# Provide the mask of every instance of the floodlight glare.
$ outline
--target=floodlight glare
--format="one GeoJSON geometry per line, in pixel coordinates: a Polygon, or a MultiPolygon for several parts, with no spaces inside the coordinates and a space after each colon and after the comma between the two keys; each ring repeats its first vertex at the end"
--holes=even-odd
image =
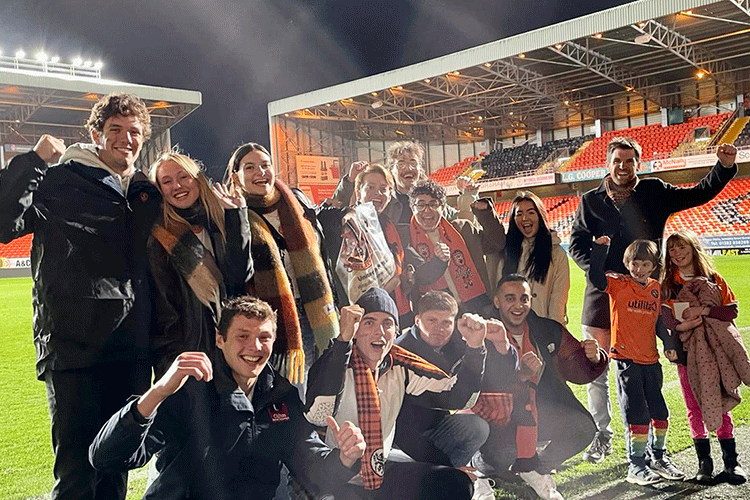
{"type": "Polygon", "coordinates": [[[77,57],[75,57],[72,61],[72,65],[75,67],[79,67],[83,65],[83,59],[79,56],[77,57]]]}
{"type": "Polygon", "coordinates": [[[86,60],[83,64],[83,66],[87,68],[92,66],[92,64],[93,64],[91,60],[86,60]]]}
{"type": "Polygon", "coordinates": [[[16,59],[21,59],[25,58],[26,54],[25,53],[22,49],[20,49],[16,51],[15,56],[16,59]]]}
{"type": "Polygon", "coordinates": [[[38,62],[42,62],[43,63],[48,61],[48,57],[46,53],[42,51],[40,51],[36,53],[35,57],[38,62]]]}
{"type": "Polygon", "coordinates": [[[50,60],[50,62],[54,64],[54,63],[58,63],[60,61],[60,57],[58,56],[53,56],[50,60]]]}
{"type": "Polygon", "coordinates": [[[100,61],[97,61],[94,65],[94,69],[98,70],[102,69],[103,65],[104,64],[100,61]]]}

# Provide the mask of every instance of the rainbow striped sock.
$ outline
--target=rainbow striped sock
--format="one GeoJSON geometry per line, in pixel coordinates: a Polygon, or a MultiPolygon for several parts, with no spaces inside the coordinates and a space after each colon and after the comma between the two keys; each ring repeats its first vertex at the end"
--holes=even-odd
{"type": "Polygon", "coordinates": [[[651,446],[654,458],[661,459],[666,449],[666,438],[669,424],[667,420],[660,420],[652,419],[651,424],[653,437],[651,446]]]}

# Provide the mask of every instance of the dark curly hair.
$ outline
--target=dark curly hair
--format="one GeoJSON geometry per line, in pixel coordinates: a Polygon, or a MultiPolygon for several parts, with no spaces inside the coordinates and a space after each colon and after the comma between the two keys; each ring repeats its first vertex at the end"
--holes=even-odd
{"type": "Polygon", "coordinates": [[[143,136],[144,140],[149,138],[151,133],[151,119],[147,108],[144,102],[138,97],[132,94],[118,93],[111,93],[98,101],[93,107],[90,115],[85,124],[86,129],[90,132],[95,131],[101,133],[105,124],[106,120],[113,116],[134,116],[143,128],[143,136]]]}
{"type": "Polygon", "coordinates": [[[439,201],[440,205],[446,205],[447,199],[445,189],[441,186],[430,179],[420,181],[413,187],[409,194],[410,202],[414,203],[418,195],[427,195],[439,201]]]}

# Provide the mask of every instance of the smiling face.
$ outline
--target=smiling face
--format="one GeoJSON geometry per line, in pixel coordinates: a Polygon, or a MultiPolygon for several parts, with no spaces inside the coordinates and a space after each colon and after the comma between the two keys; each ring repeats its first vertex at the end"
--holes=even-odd
{"type": "Polygon", "coordinates": [[[133,167],[140,152],[143,141],[143,127],[139,120],[134,116],[113,115],[105,121],[101,132],[97,130],[91,130],[92,140],[97,147],[100,159],[109,167],[120,175],[126,174],[128,170],[133,167]]]}
{"type": "Polygon", "coordinates": [[[190,175],[182,166],[171,160],[167,160],[159,164],[156,171],[156,179],[165,201],[176,208],[183,209],[191,207],[199,198],[199,189],[197,180],[190,175]]]}
{"type": "Polygon", "coordinates": [[[371,312],[363,315],[355,335],[356,341],[356,346],[362,358],[365,362],[372,370],[376,370],[392,347],[395,337],[397,328],[395,319],[390,314],[383,312],[371,312]]]}
{"type": "Polygon", "coordinates": [[[367,202],[372,202],[377,212],[380,213],[383,211],[390,200],[392,190],[384,176],[377,173],[368,173],[363,177],[360,189],[356,192],[358,201],[362,203],[367,202]]]}
{"type": "Polygon", "coordinates": [[[528,200],[521,200],[517,206],[514,215],[514,222],[519,230],[525,238],[531,238],[535,237],[539,229],[539,214],[534,203],[528,200]]]}
{"type": "Polygon", "coordinates": [[[641,284],[646,284],[648,280],[655,268],[654,263],[649,260],[632,259],[634,260],[626,263],[626,266],[632,278],[637,282],[641,284]]]}
{"type": "Polygon", "coordinates": [[[608,169],[612,179],[617,186],[624,186],[630,183],[635,177],[635,172],[637,167],[636,152],[634,149],[620,148],[615,148],[612,152],[608,160],[608,169]]]}
{"type": "Polygon", "coordinates": [[[694,263],[694,253],[693,248],[683,240],[677,239],[668,245],[668,254],[671,261],[679,270],[684,272],[687,274],[695,274],[694,263]]]}
{"type": "Polygon", "coordinates": [[[275,181],[275,169],[270,158],[265,152],[257,150],[252,150],[239,161],[238,176],[241,184],[243,188],[248,194],[262,196],[270,194],[273,188],[275,181]]]}
{"type": "Polygon", "coordinates": [[[396,156],[393,160],[392,169],[398,190],[403,193],[408,193],[409,190],[420,177],[423,171],[422,167],[416,154],[406,151],[396,156]]]}
{"type": "Polygon", "coordinates": [[[412,207],[415,219],[424,230],[429,231],[436,229],[443,215],[444,207],[438,200],[427,194],[418,194],[412,201],[412,207]]]}
{"type": "Polygon", "coordinates": [[[500,313],[500,317],[507,330],[513,332],[517,332],[521,330],[531,308],[531,292],[529,284],[524,281],[506,281],[497,291],[493,300],[495,307],[497,307],[500,313]]]}
{"type": "Polygon", "coordinates": [[[420,336],[427,344],[436,349],[441,348],[447,344],[454,330],[456,314],[448,310],[440,310],[434,309],[423,312],[415,317],[415,323],[418,329],[420,336]]]}
{"type": "Polygon", "coordinates": [[[216,345],[223,353],[225,359],[232,371],[233,377],[240,387],[245,390],[252,386],[265,366],[270,356],[275,338],[275,330],[273,321],[269,318],[263,319],[247,317],[238,313],[232,320],[227,330],[226,339],[217,333],[216,338],[216,345]]]}

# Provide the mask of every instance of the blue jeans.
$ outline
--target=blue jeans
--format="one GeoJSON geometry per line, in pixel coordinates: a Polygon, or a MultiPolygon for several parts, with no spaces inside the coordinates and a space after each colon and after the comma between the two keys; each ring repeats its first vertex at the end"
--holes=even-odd
{"type": "Polygon", "coordinates": [[[423,435],[429,439],[435,447],[442,451],[450,460],[452,465],[456,467],[467,465],[472,457],[486,441],[489,435],[489,424],[480,417],[471,413],[446,415],[436,427],[426,431],[423,435]]]}
{"type": "MultiPolygon", "coordinates": [[[[609,364],[603,373],[593,381],[587,385],[588,407],[596,425],[598,434],[607,440],[611,440],[613,435],[613,430],[611,426],[611,404],[609,394],[609,364]]],[[[585,338],[595,338],[605,350],[609,351],[610,343],[610,330],[581,324],[582,332],[585,338]]]]}

